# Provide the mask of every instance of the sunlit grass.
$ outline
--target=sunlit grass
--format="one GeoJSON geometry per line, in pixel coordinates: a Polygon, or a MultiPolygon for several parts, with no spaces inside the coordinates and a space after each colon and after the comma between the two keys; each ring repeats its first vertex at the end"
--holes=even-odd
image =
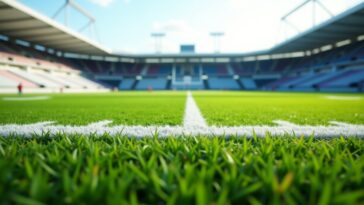
{"type": "Polygon", "coordinates": [[[203,115],[209,124],[218,125],[242,125],[271,124],[275,120],[285,120],[299,124],[318,125],[326,125],[331,121],[339,121],[358,124],[364,124],[364,94],[355,94],[311,93],[283,93],[261,92],[194,92],[193,95],[198,104],[203,115]],[[339,100],[327,99],[326,96],[355,96],[360,98],[353,100],[339,100]]]}
{"type": "Polygon", "coordinates": [[[115,137],[104,136],[100,137],[68,136],[60,135],[53,138],[45,136],[27,139],[14,137],[4,138],[0,136],[0,204],[134,204],[138,203],[149,204],[292,204],[361,204],[364,199],[364,140],[356,138],[337,138],[329,140],[283,136],[279,137],[254,138],[194,137],[172,137],[164,139],[152,138],[135,139],[121,136],[115,137]]]}
{"type": "Polygon", "coordinates": [[[0,95],[0,124],[15,123],[31,123],[43,121],[55,121],[61,124],[68,124],[81,125],[104,120],[111,120],[116,124],[139,125],[177,125],[181,124],[183,116],[186,96],[185,92],[124,92],[120,93],[90,94],[60,94],[46,95],[52,97],[48,100],[36,101],[3,101],[2,98],[7,95],[0,95]]]}

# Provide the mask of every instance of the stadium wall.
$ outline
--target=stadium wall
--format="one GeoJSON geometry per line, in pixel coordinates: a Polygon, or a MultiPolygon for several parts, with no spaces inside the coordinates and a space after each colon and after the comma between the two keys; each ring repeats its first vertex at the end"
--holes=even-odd
{"type": "Polygon", "coordinates": [[[352,43],[320,52],[283,54],[276,54],[240,57],[235,55],[203,56],[195,55],[183,56],[175,56],[163,55],[139,57],[107,56],[76,56],[58,55],[46,51],[41,51],[28,46],[20,45],[13,41],[1,40],[0,45],[0,88],[3,93],[13,89],[17,83],[23,82],[28,90],[34,90],[56,92],[56,90],[68,92],[91,91],[107,91],[111,89],[128,90],[264,90],[342,92],[363,92],[364,77],[364,41],[356,41],[352,43]]]}

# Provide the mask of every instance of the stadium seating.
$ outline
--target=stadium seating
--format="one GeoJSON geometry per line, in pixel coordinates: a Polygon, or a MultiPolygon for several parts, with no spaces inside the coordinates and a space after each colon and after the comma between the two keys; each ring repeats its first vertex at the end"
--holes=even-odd
{"type": "Polygon", "coordinates": [[[228,71],[227,70],[226,65],[222,64],[205,64],[207,65],[203,65],[203,71],[206,75],[211,76],[224,76],[228,75],[228,71]]]}
{"type": "MultiPolygon", "coordinates": [[[[26,88],[30,88],[36,91],[42,89],[50,88],[49,92],[55,89],[79,89],[99,89],[103,89],[104,86],[91,80],[79,75],[79,67],[72,67],[75,62],[80,65],[81,65],[80,61],[76,60],[70,60],[57,57],[30,47],[13,44],[9,42],[0,41],[0,90],[10,88],[15,88],[20,82],[26,88]]],[[[94,62],[90,62],[91,65],[94,62]]]]}
{"type": "Polygon", "coordinates": [[[240,64],[234,63],[232,66],[234,73],[243,76],[247,76],[251,75],[255,73],[255,61],[250,61],[252,62],[244,62],[240,64]]]}
{"type": "Polygon", "coordinates": [[[119,85],[119,89],[122,90],[128,90],[132,89],[133,83],[134,85],[135,79],[133,78],[126,78],[122,80],[119,85]]]}
{"type": "Polygon", "coordinates": [[[174,90],[199,90],[208,89],[202,84],[191,84],[187,85],[181,84],[175,84],[177,85],[173,85],[172,88],[174,90]]]}
{"type": "Polygon", "coordinates": [[[0,40],[0,87],[13,87],[21,82],[25,86],[31,88],[42,88],[96,89],[104,87],[116,87],[122,90],[136,89],[137,90],[154,89],[158,90],[163,89],[225,89],[237,90],[242,89],[251,90],[262,89],[288,91],[331,91],[356,92],[362,90],[364,69],[364,45],[363,41],[337,47],[302,57],[269,59],[263,60],[236,61],[229,63],[154,63],[150,64],[142,61],[136,63],[114,62],[99,60],[69,58],[59,57],[44,51],[37,50],[32,47],[0,40]],[[190,76],[192,83],[188,87],[184,81],[185,76],[190,76]],[[90,79],[102,79],[102,83],[90,79]],[[85,73],[87,77],[79,75],[85,73]],[[136,80],[138,76],[142,80],[136,80]],[[207,77],[204,81],[200,80],[207,77]]]}
{"type": "Polygon", "coordinates": [[[4,88],[8,87],[12,87],[15,88],[18,84],[18,83],[7,78],[0,75],[0,87],[6,87],[4,88]]]}
{"type": "Polygon", "coordinates": [[[167,64],[165,65],[151,65],[148,69],[147,73],[145,74],[148,76],[166,76],[170,74],[171,74],[172,70],[172,65],[167,64]]]}
{"type": "Polygon", "coordinates": [[[166,87],[167,79],[164,77],[157,77],[153,78],[149,77],[151,78],[144,78],[138,82],[137,86],[136,87],[137,90],[162,90],[166,89],[166,87]]]}
{"type": "Polygon", "coordinates": [[[53,88],[58,87],[62,87],[62,85],[52,81],[46,78],[44,78],[38,75],[37,73],[23,70],[19,69],[13,69],[9,71],[27,80],[36,84],[41,87],[49,87],[53,88]]]}
{"type": "Polygon", "coordinates": [[[248,90],[256,90],[257,88],[257,86],[253,79],[249,78],[241,78],[240,81],[243,87],[243,89],[248,90]]]}
{"type": "Polygon", "coordinates": [[[317,85],[319,87],[320,91],[355,91],[354,85],[358,85],[362,83],[364,80],[364,69],[355,69],[353,70],[349,70],[341,74],[334,77],[321,82],[317,85]]]}
{"type": "Polygon", "coordinates": [[[208,80],[208,82],[210,89],[217,90],[239,90],[240,88],[239,84],[231,77],[209,77],[208,80]]]}
{"type": "Polygon", "coordinates": [[[259,73],[268,73],[272,72],[272,67],[274,62],[271,60],[261,60],[263,61],[258,61],[259,73]]]}
{"type": "MultiPolygon", "coordinates": [[[[38,87],[38,85],[27,80],[26,79],[19,76],[9,71],[4,69],[2,71],[0,68],[0,75],[2,78],[8,80],[6,81],[11,81],[16,83],[17,84],[21,83],[24,85],[22,86],[33,88],[38,87]]],[[[9,83],[8,85],[10,85],[9,83]]]]}

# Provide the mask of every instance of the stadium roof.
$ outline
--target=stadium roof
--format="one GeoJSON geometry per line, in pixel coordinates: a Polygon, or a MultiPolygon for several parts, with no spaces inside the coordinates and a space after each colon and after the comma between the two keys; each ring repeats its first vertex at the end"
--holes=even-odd
{"type": "Polygon", "coordinates": [[[364,34],[364,2],[326,21],[280,44],[272,48],[270,51],[274,53],[281,53],[288,52],[303,51],[321,47],[329,44],[333,44],[340,41],[352,38],[355,38],[360,35],[364,34]]]}
{"type": "Polygon", "coordinates": [[[43,45],[43,46],[66,52],[103,55],[111,53],[110,51],[99,44],[73,31],[49,18],[44,16],[13,0],[0,0],[0,34],[8,36],[12,38],[18,38],[27,41],[31,43],[43,45]]]}

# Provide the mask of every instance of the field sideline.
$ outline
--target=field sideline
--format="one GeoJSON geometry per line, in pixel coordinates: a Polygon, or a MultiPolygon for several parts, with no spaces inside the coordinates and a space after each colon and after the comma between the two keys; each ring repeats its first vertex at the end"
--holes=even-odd
{"type": "Polygon", "coordinates": [[[24,135],[39,134],[46,132],[54,135],[59,132],[69,134],[84,134],[89,135],[93,133],[100,135],[105,133],[141,137],[153,135],[157,132],[164,137],[176,135],[202,135],[251,136],[255,134],[263,137],[267,132],[273,135],[293,134],[299,136],[336,137],[341,135],[350,136],[364,136],[364,100],[363,95],[343,94],[313,94],[250,92],[195,92],[191,93],[181,92],[123,92],[125,93],[64,95],[36,96],[3,96],[1,102],[0,119],[2,135],[9,135],[13,134],[24,135]]]}

